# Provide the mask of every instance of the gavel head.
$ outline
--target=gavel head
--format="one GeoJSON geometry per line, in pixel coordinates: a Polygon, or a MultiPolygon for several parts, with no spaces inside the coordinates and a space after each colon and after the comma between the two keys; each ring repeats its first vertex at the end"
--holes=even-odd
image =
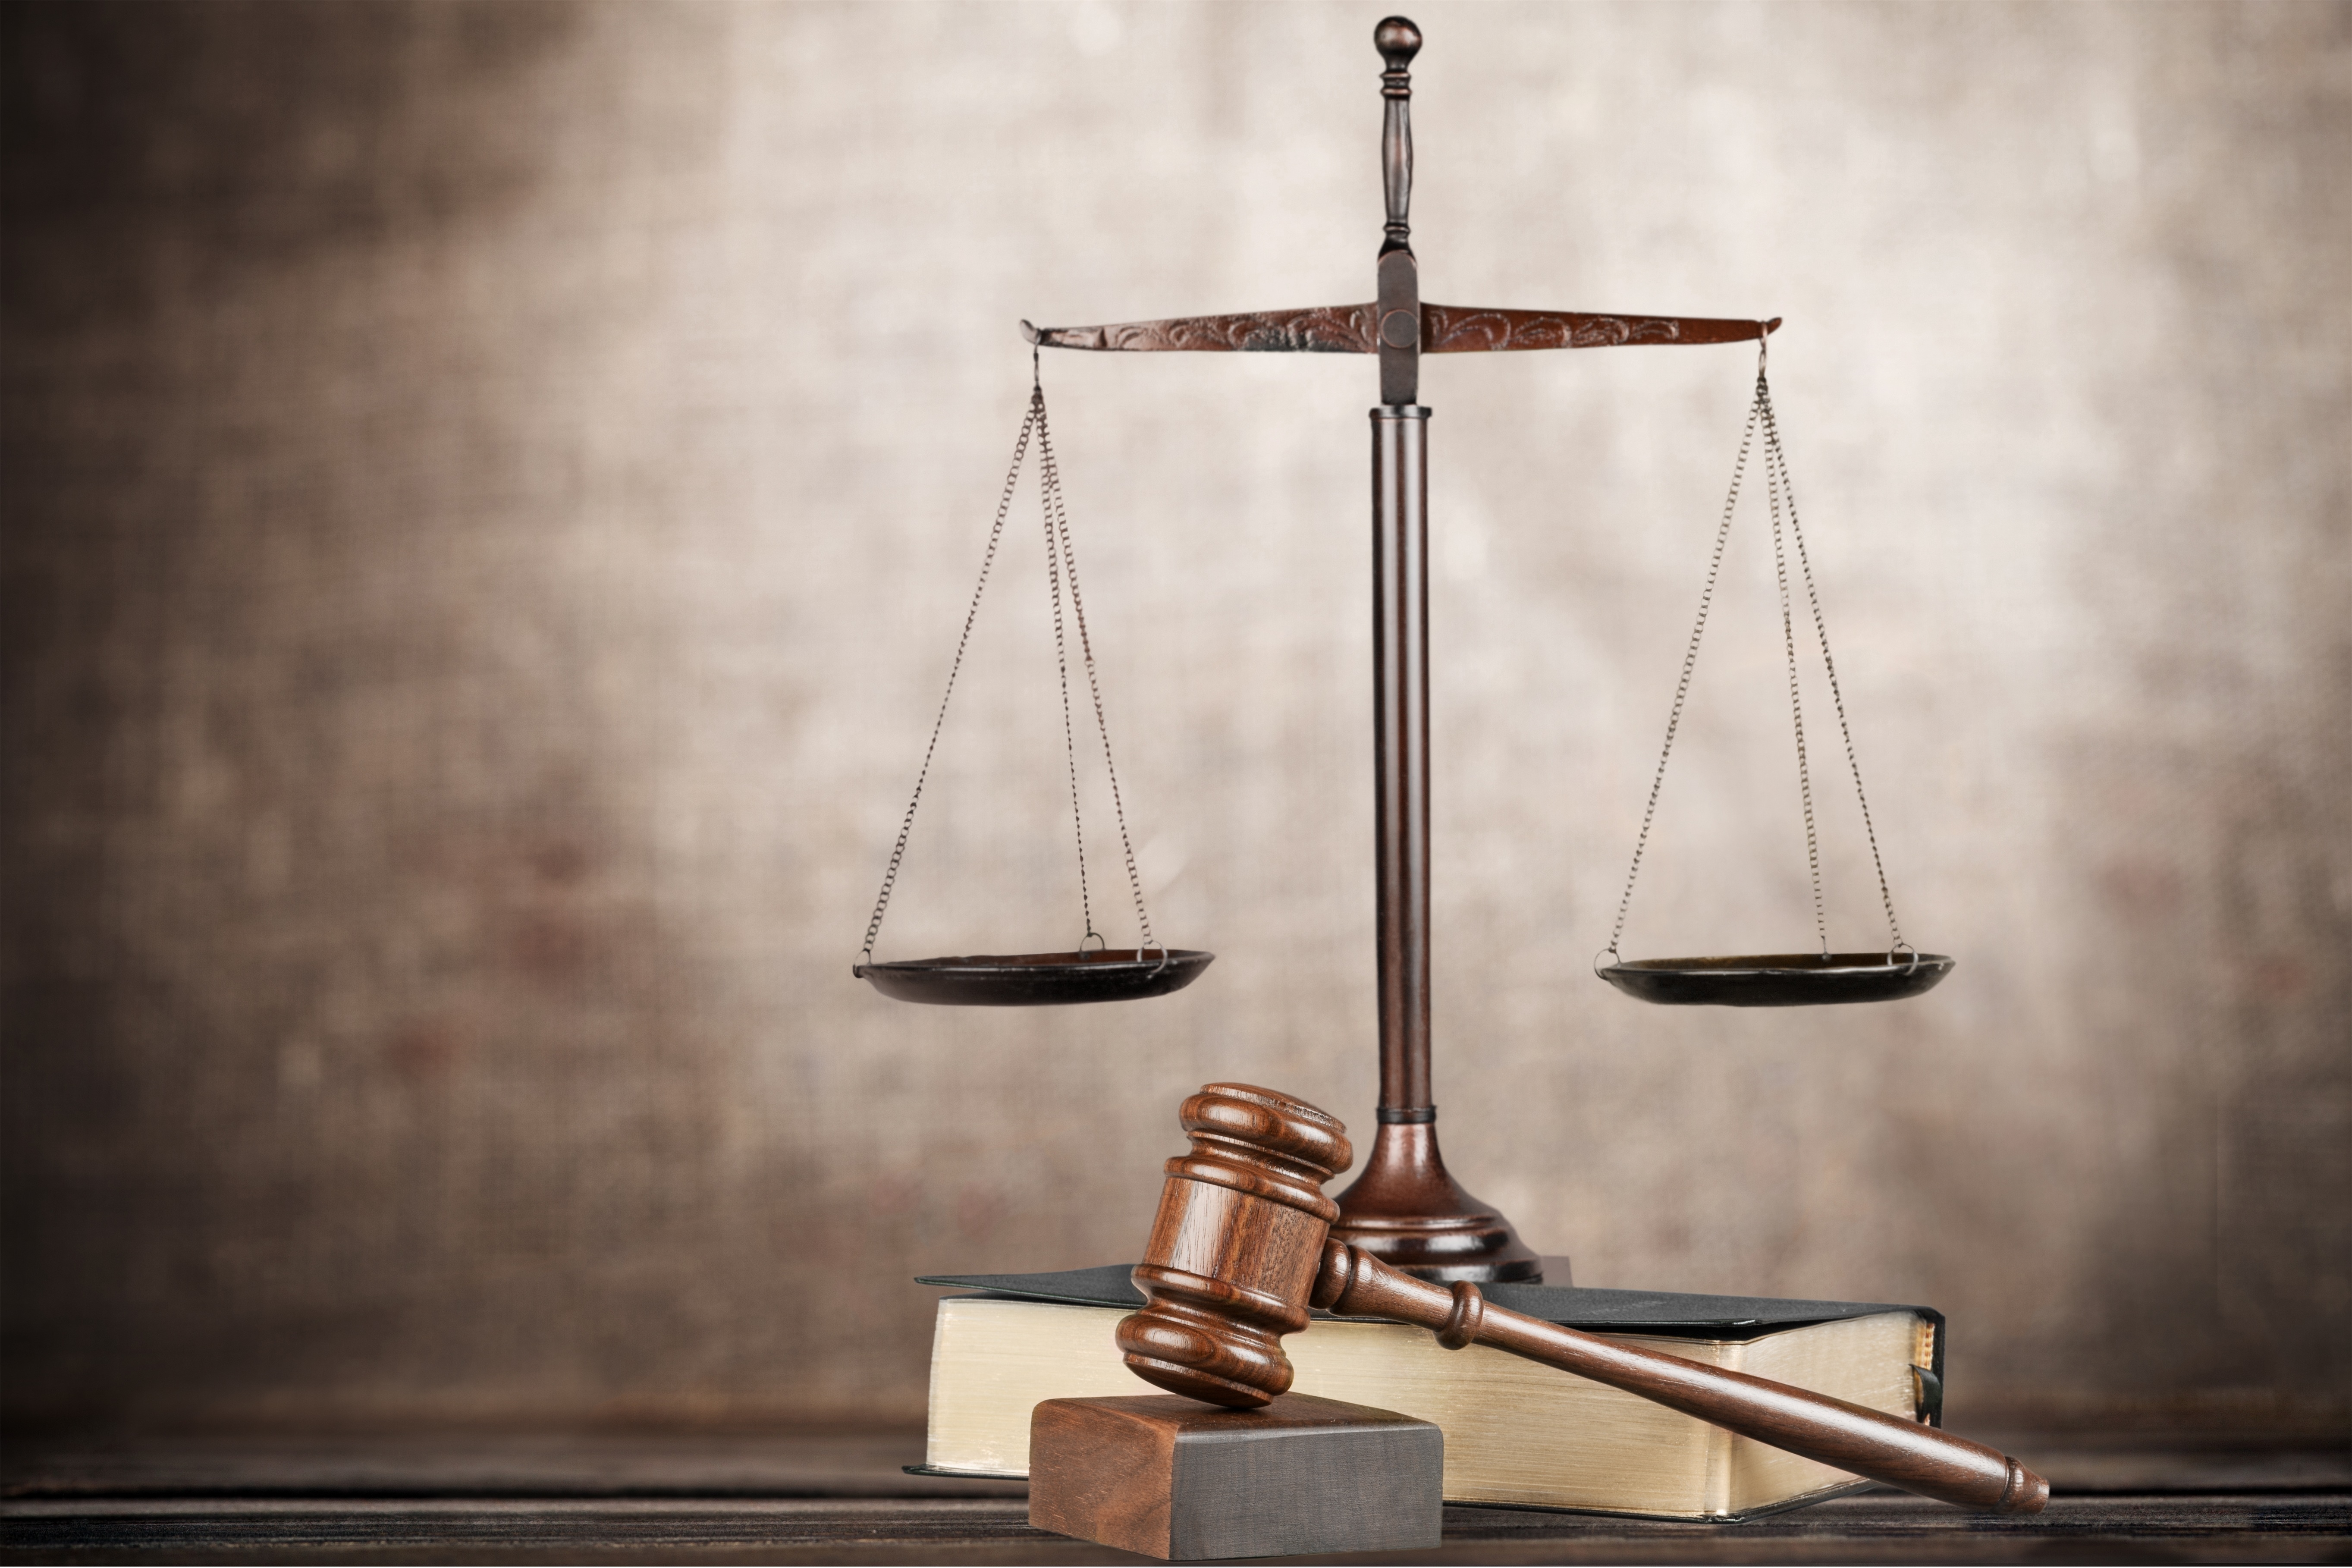
{"type": "Polygon", "coordinates": [[[1349,1167],[1353,1154],[1341,1122],[1313,1106],[1271,1090],[1241,1084],[1210,1084],[1184,1102],[1180,1116],[1192,1150],[1168,1162],[1162,1196],[1143,1262],[1131,1275],[1148,1305],[1119,1322],[1115,1334],[1127,1365],[1143,1378],[1171,1391],[1226,1407],[1261,1406],[1289,1389],[1294,1371],[1278,1341],[1308,1323],[1308,1298],[1338,1206],[1321,1193],[1322,1183],[1349,1167]]]}

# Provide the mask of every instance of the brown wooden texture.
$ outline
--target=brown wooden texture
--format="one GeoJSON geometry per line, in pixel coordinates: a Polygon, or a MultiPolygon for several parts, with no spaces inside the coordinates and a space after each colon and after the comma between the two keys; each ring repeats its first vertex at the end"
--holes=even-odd
{"type": "Polygon", "coordinates": [[[1166,1560],[1365,1550],[1426,1550],[1439,1543],[1442,1519],[1443,1435],[1434,1425],[1396,1413],[1294,1394],[1255,1410],[1210,1409],[1191,1399],[1169,1395],[1045,1400],[1034,1408],[1031,1429],[1030,1522],[1037,1527],[1166,1560]]]}
{"type": "Polygon", "coordinates": [[[1210,1415],[1197,1404],[1170,1396],[1091,1400],[1058,1399],[1039,1403],[1031,1415],[1029,1521],[1034,1527],[1164,1559],[1169,1557],[1178,1417],[1191,1411],[1210,1415]]]}
{"type": "Polygon", "coordinates": [[[1211,1084],[1183,1102],[1179,1120],[1192,1142],[1191,1153],[1170,1160],[1151,1237],[1133,1277],[1148,1305],[1118,1324],[1117,1339],[1130,1369],[1161,1387],[1213,1404],[1239,1407],[1260,1405],[1288,1389],[1293,1370],[1278,1342],[1307,1322],[1307,1297],[1336,1206],[1320,1190],[1320,1183],[1348,1167],[1353,1157],[1341,1123],[1312,1106],[1252,1085],[1211,1084]]]}
{"type": "MultiPolygon", "coordinates": [[[[1114,1550],[1034,1529],[1024,1500],[998,1498],[843,1498],[803,1493],[647,1498],[618,1488],[600,1497],[569,1500],[471,1493],[368,1501],[335,1497],[181,1497],[128,1501],[104,1499],[1,1505],[0,1562],[604,1563],[1095,1564],[1132,1562],[1114,1550]]],[[[1874,1490],[1736,1526],[1453,1505],[1445,1509],[1443,1546],[1404,1561],[1451,1563],[2338,1563],[2352,1552],[2352,1492],[2238,1490],[2062,1496],[2040,1517],[1969,1516],[1910,1497],[1874,1490]]],[[[1395,1563],[1398,1556],[1333,1555],[1322,1562],[1395,1563]]]]}
{"type": "Polygon", "coordinates": [[[1343,1315],[1383,1318],[1431,1328],[1448,1349],[1482,1343],[1609,1384],[1769,1445],[1937,1500],[2002,1514],[2037,1512],[2049,1499],[2048,1481],[2011,1458],[1985,1446],[1864,1407],[1762,1379],[1625,1345],[1492,1307],[1468,1281],[1444,1289],[1391,1269],[1360,1251],[1335,1240],[1328,1244],[1312,1299],[1315,1305],[1343,1315]]]}
{"type": "MultiPolygon", "coordinates": [[[[1129,1560],[1103,1547],[1033,1529],[1022,1482],[940,1481],[901,1472],[923,1452],[920,1428],[641,1432],[437,1427],[361,1432],[307,1429],[30,1439],[13,1430],[0,1447],[0,1561],[603,1562],[1104,1563],[1129,1560]]],[[[2039,1516],[1970,1516],[1912,1497],[1874,1489],[1732,1526],[1519,1509],[1448,1505],[1441,1546],[1411,1560],[1446,1563],[2342,1563],[2352,1551],[2352,1456],[2344,1449],[2244,1447],[2182,1434],[2016,1434],[2015,1444],[2047,1457],[2057,1496],[2039,1516]]]]}

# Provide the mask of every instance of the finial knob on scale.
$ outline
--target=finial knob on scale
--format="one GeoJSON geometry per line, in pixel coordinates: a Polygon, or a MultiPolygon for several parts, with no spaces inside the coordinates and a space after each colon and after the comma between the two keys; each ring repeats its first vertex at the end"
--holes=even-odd
{"type": "Polygon", "coordinates": [[[1409,18],[1391,16],[1377,25],[1374,42],[1387,67],[1381,77],[1383,110],[1382,158],[1386,221],[1379,256],[1376,303],[1382,405],[1395,407],[1417,404],[1421,311],[1416,265],[1411,249],[1409,215],[1412,169],[1412,149],[1410,124],[1411,76],[1408,68],[1422,45],[1421,32],[1409,18]]]}
{"type": "Polygon", "coordinates": [[[1414,23],[1401,16],[1391,16],[1379,23],[1375,31],[1375,46],[1391,70],[1403,70],[1408,67],[1423,44],[1422,35],[1414,23]]]}

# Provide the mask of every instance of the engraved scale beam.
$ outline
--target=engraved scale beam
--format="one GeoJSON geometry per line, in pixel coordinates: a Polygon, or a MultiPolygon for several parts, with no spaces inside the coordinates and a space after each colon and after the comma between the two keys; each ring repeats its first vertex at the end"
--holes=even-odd
{"type": "MultiPolygon", "coordinates": [[[[1074,328],[1039,328],[1023,321],[1023,337],[1037,346],[1106,352],[1246,352],[1369,353],[1377,352],[1376,305],[1367,303],[1192,317],[1074,328]]],[[[1779,317],[1768,321],[1661,317],[1422,304],[1420,309],[1421,353],[1596,348],[1641,344],[1718,344],[1759,339],[1779,328],[1779,317]]]]}

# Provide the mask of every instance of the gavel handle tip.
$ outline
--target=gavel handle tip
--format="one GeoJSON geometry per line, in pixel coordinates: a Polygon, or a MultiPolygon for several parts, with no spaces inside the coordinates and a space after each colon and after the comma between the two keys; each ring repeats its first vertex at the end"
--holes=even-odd
{"type": "Polygon", "coordinates": [[[2009,1475],[2007,1487],[1992,1511],[2000,1515],[2030,1515],[2042,1511],[2050,1498],[2050,1485],[2044,1478],[2011,1458],[2007,1461],[2009,1475]]]}

